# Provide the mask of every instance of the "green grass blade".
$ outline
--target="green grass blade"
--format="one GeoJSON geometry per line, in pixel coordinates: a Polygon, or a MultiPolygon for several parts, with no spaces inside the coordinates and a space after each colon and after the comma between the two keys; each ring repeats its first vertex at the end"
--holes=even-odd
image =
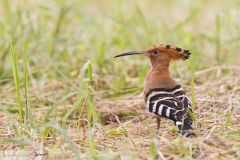
{"type": "Polygon", "coordinates": [[[94,160],[98,160],[99,159],[96,152],[95,146],[92,140],[92,138],[89,138],[88,142],[91,155],[94,160]]]}
{"type": "Polygon", "coordinates": [[[44,128],[43,131],[43,133],[46,129],[48,130],[49,128],[53,128],[57,130],[63,137],[65,141],[69,144],[69,146],[74,154],[75,154],[76,158],[76,159],[80,160],[80,154],[78,154],[82,152],[78,149],[77,150],[77,146],[75,144],[68,135],[67,131],[60,126],[59,124],[53,122],[49,122],[45,124],[43,128],[44,128]]]}
{"type": "Polygon", "coordinates": [[[158,143],[156,138],[154,138],[150,145],[150,152],[152,156],[152,157],[154,160],[158,159],[158,152],[157,154],[158,147],[158,143]]]}
{"type": "Polygon", "coordinates": [[[26,145],[28,145],[32,143],[30,142],[29,141],[29,140],[17,138],[0,138],[0,142],[5,142],[13,144],[17,144],[20,145],[21,149],[22,148],[26,145]]]}
{"type": "Polygon", "coordinates": [[[24,53],[22,54],[24,54],[23,58],[24,68],[24,89],[25,105],[25,123],[27,123],[29,115],[28,95],[28,67],[27,69],[28,65],[28,57],[27,52],[28,42],[25,42],[24,49],[24,53]]]}
{"type": "Polygon", "coordinates": [[[18,60],[17,56],[14,52],[13,45],[12,47],[12,43],[10,40],[10,52],[12,67],[13,75],[16,89],[17,95],[17,100],[19,112],[19,120],[22,124],[24,121],[23,110],[23,106],[21,98],[21,94],[20,83],[19,79],[18,64],[18,60]]]}

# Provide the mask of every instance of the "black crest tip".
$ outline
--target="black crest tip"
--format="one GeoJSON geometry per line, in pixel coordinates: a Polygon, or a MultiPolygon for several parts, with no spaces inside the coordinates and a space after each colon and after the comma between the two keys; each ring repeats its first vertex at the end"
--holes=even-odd
{"type": "Polygon", "coordinates": [[[180,48],[176,47],[176,51],[181,52],[183,50],[180,48]]]}
{"type": "Polygon", "coordinates": [[[171,48],[171,45],[166,45],[166,47],[167,49],[171,48]]]}
{"type": "Polygon", "coordinates": [[[185,55],[184,58],[185,59],[189,59],[189,55],[185,55]]]}

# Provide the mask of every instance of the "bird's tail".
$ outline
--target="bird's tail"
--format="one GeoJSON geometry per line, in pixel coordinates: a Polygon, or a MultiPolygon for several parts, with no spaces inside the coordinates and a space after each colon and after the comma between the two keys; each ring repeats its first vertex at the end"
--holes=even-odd
{"type": "Polygon", "coordinates": [[[186,137],[196,137],[196,134],[192,132],[193,127],[192,129],[191,125],[185,123],[179,122],[181,121],[176,121],[175,124],[178,129],[179,129],[183,136],[184,135],[186,137]]]}

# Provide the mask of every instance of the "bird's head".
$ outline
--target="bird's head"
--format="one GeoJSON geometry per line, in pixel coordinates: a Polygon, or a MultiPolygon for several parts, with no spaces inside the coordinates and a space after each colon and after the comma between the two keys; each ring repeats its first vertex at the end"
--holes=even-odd
{"type": "Polygon", "coordinates": [[[146,56],[149,57],[152,63],[153,64],[168,63],[172,60],[185,60],[189,58],[191,54],[189,51],[190,50],[184,50],[180,48],[174,46],[161,44],[157,46],[154,46],[146,50],[139,51],[135,51],[127,52],[120,54],[116,56],[115,57],[115,58],[123,56],[134,55],[136,55],[141,54],[146,56]]]}

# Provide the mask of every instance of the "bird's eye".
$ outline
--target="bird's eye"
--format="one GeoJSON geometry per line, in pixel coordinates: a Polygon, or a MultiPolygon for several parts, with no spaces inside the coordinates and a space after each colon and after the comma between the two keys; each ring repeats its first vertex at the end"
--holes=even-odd
{"type": "Polygon", "coordinates": [[[159,52],[155,50],[153,52],[154,55],[157,55],[159,52]]]}

